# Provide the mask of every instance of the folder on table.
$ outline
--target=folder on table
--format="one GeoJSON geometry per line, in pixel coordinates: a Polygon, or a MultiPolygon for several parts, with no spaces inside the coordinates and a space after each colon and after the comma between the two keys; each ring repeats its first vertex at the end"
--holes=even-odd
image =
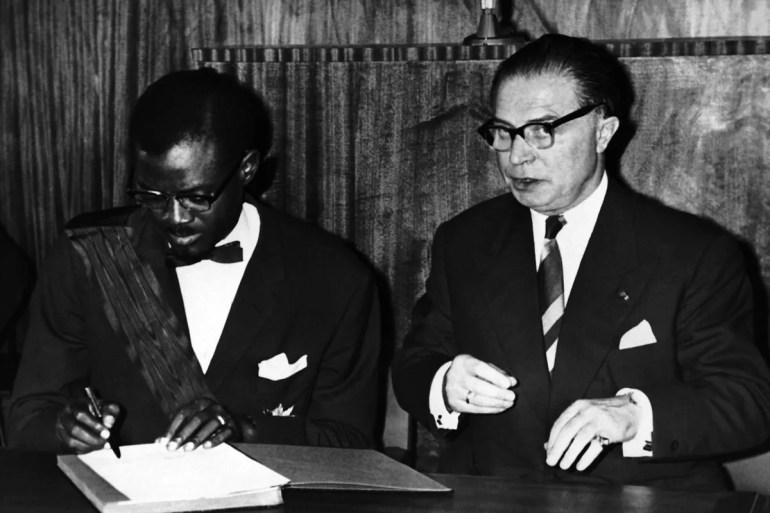
{"type": "Polygon", "coordinates": [[[58,455],[58,466],[91,502],[103,513],[122,512],[138,512],[159,513],[277,505],[282,503],[281,488],[333,490],[337,491],[447,493],[450,489],[403,464],[373,450],[346,449],[255,444],[239,444],[234,447],[225,444],[206,450],[167,452],[161,444],[122,446],[123,456],[118,460],[110,450],[102,450],[83,455],[58,455]]]}

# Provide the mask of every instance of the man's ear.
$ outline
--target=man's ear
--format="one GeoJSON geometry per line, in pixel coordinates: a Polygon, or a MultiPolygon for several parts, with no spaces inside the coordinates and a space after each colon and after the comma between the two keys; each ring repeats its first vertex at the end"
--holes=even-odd
{"type": "Polygon", "coordinates": [[[248,184],[253,179],[257,172],[261,161],[260,156],[260,152],[256,150],[250,150],[244,157],[241,162],[241,174],[244,185],[248,184]]]}
{"type": "Polygon", "coordinates": [[[609,116],[599,120],[597,124],[596,152],[600,154],[604,152],[609,144],[612,138],[617,131],[620,124],[619,119],[615,116],[609,116]]]}

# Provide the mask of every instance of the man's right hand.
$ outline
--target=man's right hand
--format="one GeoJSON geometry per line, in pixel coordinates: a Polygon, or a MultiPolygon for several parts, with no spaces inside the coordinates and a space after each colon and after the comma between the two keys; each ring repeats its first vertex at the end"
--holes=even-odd
{"type": "Polygon", "coordinates": [[[62,409],[58,414],[55,426],[56,435],[63,450],[67,452],[84,453],[103,448],[110,436],[110,430],[114,425],[121,409],[117,404],[105,402],[101,406],[103,416],[101,420],[90,412],[87,401],[73,401],[62,409]]]}
{"type": "Polygon", "coordinates": [[[517,383],[516,379],[492,364],[484,362],[466,354],[462,354],[455,357],[445,376],[444,388],[445,400],[449,410],[461,413],[486,414],[495,414],[507,410],[513,406],[516,396],[512,389],[517,383]]]}

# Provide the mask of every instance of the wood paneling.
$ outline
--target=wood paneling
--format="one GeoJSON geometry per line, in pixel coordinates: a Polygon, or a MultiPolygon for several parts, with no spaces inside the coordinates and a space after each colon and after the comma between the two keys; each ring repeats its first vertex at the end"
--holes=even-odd
{"type": "Polygon", "coordinates": [[[517,27],[535,37],[551,31],[594,39],[624,39],[753,36],[764,36],[770,34],[770,3],[764,0],[705,0],[693,1],[671,0],[591,0],[575,1],[553,0],[515,0],[499,2],[505,13],[513,3],[513,14],[508,17],[517,27]]]}
{"type": "MultiPolygon", "coordinates": [[[[190,48],[227,45],[322,45],[456,43],[475,30],[481,7],[476,0],[0,0],[0,170],[0,221],[39,264],[64,221],[77,213],[125,202],[122,191],[127,175],[124,158],[125,130],[130,107],[145,86],[169,71],[193,66],[190,48]]],[[[499,0],[500,14],[534,37],[551,30],[598,39],[764,35],[770,33],[770,4],[763,0],[710,0],[701,2],[617,0],[566,2],[559,0],[499,0]]]]}

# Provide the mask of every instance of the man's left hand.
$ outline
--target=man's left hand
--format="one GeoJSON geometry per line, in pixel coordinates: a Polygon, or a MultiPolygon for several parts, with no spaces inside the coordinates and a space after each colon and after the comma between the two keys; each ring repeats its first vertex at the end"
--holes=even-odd
{"type": "Polygon", "coordinates": [[[554,423],[546,447],[546,463],[550,466],[558,465],[565,470],[569,468],[577,461],[575,468],[580,471],[585,470],[601,453],[608,443],[621,443],[634,439],[642,416],[641,408],[626,395],[602,399],[586,399],[576,401],[565,410],[554,423]]]}
{"type": "Polygon", "coordinates": [[[173,451],[181,448],[185,451],[191,451],[200,446],[207,449],[218,445],[226,441],[239,441],[241,437],[241,430],[237,421],[225,408],[212,399],[203,397],[196,400],[180,408],[174,416],[168,429],[162,439],[166,444],[168,450],[173,451]]]}

